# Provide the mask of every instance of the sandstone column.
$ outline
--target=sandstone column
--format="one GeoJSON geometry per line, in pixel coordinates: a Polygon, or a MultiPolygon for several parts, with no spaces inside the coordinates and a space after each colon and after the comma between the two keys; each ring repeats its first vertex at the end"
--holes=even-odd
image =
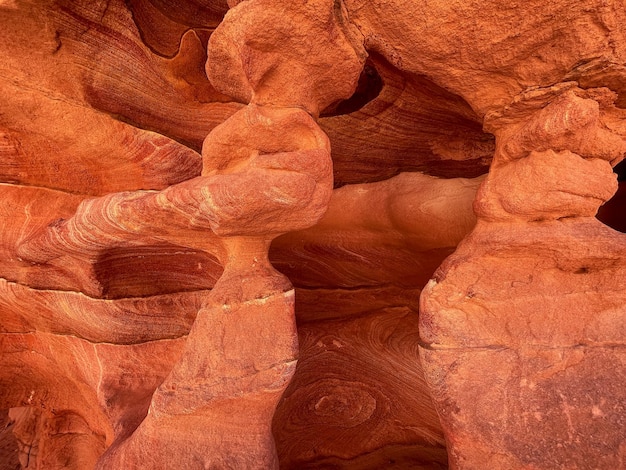
{"type": "Polygon", "coordinates": [[[332,192],[333,182],[329,139],[315,122],[322,110],[354,93],[365,58],[358,33],[348,24],[340,4],[327,0],[291,3],[277,0],[249,0],[234,6],[211,37],[206,71],[215,88],[238,99],[246,105],[206,136],[202,152],[202,175],[159,190],[119,192],[81,202],[73,216],[55,221],[21,242],[18,255],[29,262],[63,266],[80,281],[81,289],[95,296],[101,295],[93,267],[100,255],[107,250],[165,243],[202,250],[219,260],[225,271],[204,299],[177,363],[153,395],[147,416],[136,428],[124,425],[96,466],[102,469],[133,469],[200,468],[265,469],[278,467],[271,429],[273,412],[295,369],[297,353],[293,289],[288,279],[273,269],[266,256],[270,243],[277,235],[313,226],[324,214],[332,192]]]}
{"type": "Polygon", "coordinates": [[[612,168],[626,153],[624,111],[613,106],[614,94],[606,89],[581,90],[576,83],[563,83],[549,88],[529,90],[500,112],[487,117],[486,127],[497,136],[497,149],[490,172],[479,191],[474,205],[479,221],[475,229],[439,269],[422,294],[420,326],[422,362],[448,442],[451,469],[542,469],[625,468],[626,456],[626,236],[607,227],[593,218],[599,206],[613,195],[617,187],[612,168]]]}
{"type": "Polygon", "coordinates": [[[285,8],[284,2],[252,0],[234,7],[210,39],[207,72],[217,89],[250,103],[209,134],[203,145],[203,176],[161,192],[141,195],[135,199],[110,197],[108,213],[123,214],[125,233],[144,230],[151,224],[145,217],[137,224],[136,207],[143,215],[166,210],[175,220],[181,213],[195,226],[210,229],[210,239],[223,248],[217,251],[225,271],[200,309],[179,362],[155,393],[147,417],[129,438],[117,441],[102,458],[98,468],[201,468],[266,469],[279,467],[270,427],[274,410],[296,368],[297,338],[294,315],[294,292],[287,278],[274,270],[266,257],[270,243],[279,234],[312,226],[323,215],[332,192],[332,166],[328,139],[315,121],[320,111],[334,102],[347,97],[354,91],[365,55],[355,51],[341,22],[342,12],[334,10],[332,1],[317,1],[285,8]]]}

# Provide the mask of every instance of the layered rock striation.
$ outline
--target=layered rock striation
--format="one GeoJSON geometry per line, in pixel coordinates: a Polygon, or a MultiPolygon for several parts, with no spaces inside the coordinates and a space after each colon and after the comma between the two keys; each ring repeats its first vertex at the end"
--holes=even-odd
{"type": "Polygon", "coordinates": [[[620,1],[434,2],[363,0],[285,2],[278,0],[185,0],[174,5],[159,0],[37,1],[0,1],[0,424],[0,466],[4,468],[78,469],[187,468],[433,468],[484,469],[623,468],[625,459],[624,332],[624,236],[625,204],[623,159],[626,153],[626,13],[620,1]]]}

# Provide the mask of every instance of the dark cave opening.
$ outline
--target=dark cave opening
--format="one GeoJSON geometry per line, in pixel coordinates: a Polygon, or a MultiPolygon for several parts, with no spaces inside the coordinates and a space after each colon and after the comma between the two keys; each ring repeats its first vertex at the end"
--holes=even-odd
{"type": "Polygon", "coordinates": [[[614,167],[614,171],[617,175],[619,186],[616,194],[599,209],[597,217],[602,222],[615,230],[626,233],[626,159],[614,167]]]}
{"type": "Polygon", "coordinates": [[[357,111],[373,100],[378,97],[383,88],[384,82],[371,60],[368,59],[359,78],[356,90],[350,98],[335,103],[327,108],[321,113],[320,117],[329,117],[347,114],[357,111]]]}

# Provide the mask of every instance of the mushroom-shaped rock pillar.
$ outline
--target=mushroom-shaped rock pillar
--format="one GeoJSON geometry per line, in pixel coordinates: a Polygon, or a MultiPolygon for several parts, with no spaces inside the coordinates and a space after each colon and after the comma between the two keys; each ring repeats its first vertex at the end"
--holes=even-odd
{"type": "Polygon", "coordinates": [[[420,322],[421,356],[425,372],[447,438],[451,469],[486,469],[623,468],[626,445],[625,403],[626,357],[625,337],[626,313],[626,235],[614,231],[594,218],[599,206],[613,195],[618,186],[612,169],[625,155],[624,111],[613,106],[614,94],[605,88],[582,90],[574,83],[562,83],[552,87],[529,90],[498,113],[488,116],[485,126],[497,136],[497,149],[489,174],[479,190],[474,205],[478,218],[477,227],[442,265],[422,293],[420,322]]]}
{"type": "Polygon", "coordinates": [[[313,226],[325,213],[333,188],[329,140],[314,120],[322,109],[353,94],[365,57],[354,31],[346,29],[341,10],[331,1],[292,2],[249,0],[235,6],[210,38],[207,71],[214,87],[249,104],[211,132],[203,143],[203,175],[161,191],[122,197],[110,196],[106,213],[111,215],[107,230],[128,234],[150,231],[153,214],[171,218],[171,230],[153,235],[168,241],[184,240],[179,230],[206,230],[205,248],[218,258],[225,269],[198,313],[179,361],[154,393],[148,415],[130,437],[116,440],[99,462],[99,469],[171,468],[172,463],[181,468],[271,469],[279,467],[270,426],[276,405],[294,373],[298,352],[294,310],[294,291],[288,279],[273,269],[268,259],[269,244],[277,235],[313,226]]]}

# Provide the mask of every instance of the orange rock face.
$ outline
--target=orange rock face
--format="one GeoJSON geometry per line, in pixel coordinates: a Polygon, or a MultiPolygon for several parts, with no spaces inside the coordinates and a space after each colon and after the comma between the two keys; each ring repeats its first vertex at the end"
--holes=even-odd
{"type": "Polygon", "coordinates": [[[626,31],[626,10],[619,0],[524,2],[365,0],[285,2],[278,0],[134,0],[62,1],[0,0],[0,469],[307,469],[542,469],[625,468],[626,454],[626,199],[626,31]]]}
{"type": "Polygon", "coordinates": [[[448,439],[453,468],[583,468],[594,465],[604,468],[622,468],[626,438],[624,426],[626,395],[618,384],[623,380],[624,364],[623,342],[626,307],[623,260],[626,237],[593,218],[600,205],[613,196],[618,187],[610,163],[621,160],[626,149],[624,140],[601,121],[613,114],[624,115],[612,105],[614,97],[605,89],[580,90],[572,84],[535,90],[512,104],[490,124],[501,144],[474,204],[480,222],[439,269],[422,294],[420,317],[423,365],[448,439]],[[558,163],[565,164],[569,175],[557,177],[558,163]],[[476,375],[486,379],[481,387],[471,383],[476,375]]]}

